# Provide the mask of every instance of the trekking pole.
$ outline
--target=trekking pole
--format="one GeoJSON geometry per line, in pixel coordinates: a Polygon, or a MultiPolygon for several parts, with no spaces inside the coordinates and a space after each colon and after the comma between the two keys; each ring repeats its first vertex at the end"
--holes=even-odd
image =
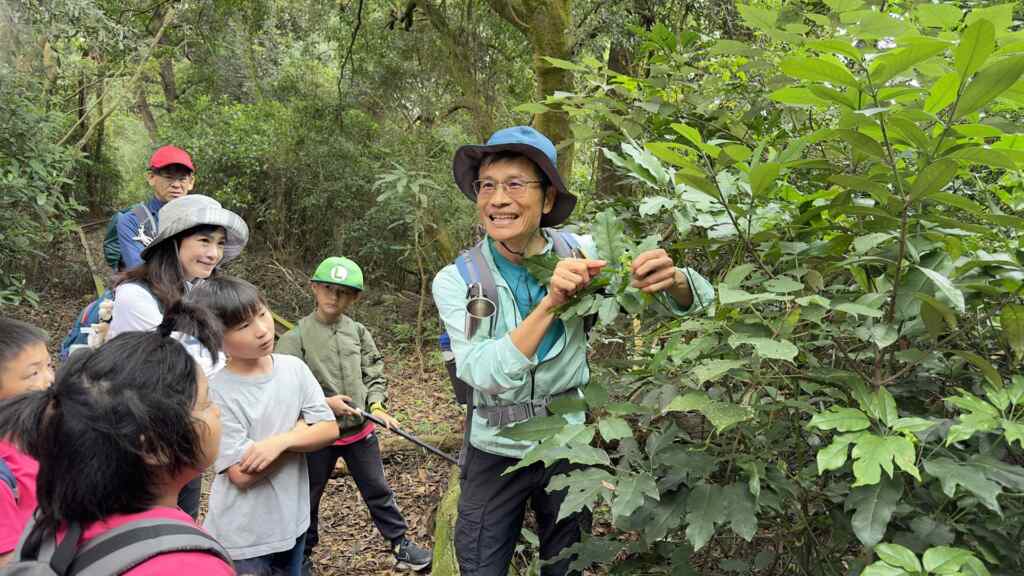
{"type": "Polygon", "coordinates": [[[387,424],[379,418],[359,408],[356,408],[361,416],[370,421],[380,426],[387,428],[392,432],[427,450],[432,453],[445,459],[454,464],[458,465],[458,460],[450,455],[442,451],[438,448],[424,442],[415,436],[399,428],[389,428],[387,424]]]}

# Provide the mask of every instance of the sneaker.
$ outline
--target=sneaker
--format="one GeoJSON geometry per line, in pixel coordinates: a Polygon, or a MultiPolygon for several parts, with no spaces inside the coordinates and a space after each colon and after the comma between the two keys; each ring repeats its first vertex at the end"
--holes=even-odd
{"type": "Polygon", "coordinates": [[[432,562],[432,552],[417,545],[407,538],[403,537],[400,542],[393,545],[392,550],[395,556],[396,562],[395,570],[405,570],[420,571],[430,566],[432,562]]]}

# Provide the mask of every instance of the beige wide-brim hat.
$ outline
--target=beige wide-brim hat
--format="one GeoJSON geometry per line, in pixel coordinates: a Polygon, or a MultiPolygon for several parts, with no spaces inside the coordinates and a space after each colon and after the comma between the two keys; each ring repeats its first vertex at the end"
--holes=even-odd
{"type": "Polygon", "coordinates": [[[170,201],[159,210],[158,217],[158,233],[152,241],[141,253],[142,260],[146,260],[156,246],[180,233],[195,227],[205,225],[219,226],[225,229],[226,238],[223,257],[220,263],[222,265],[237,257],[249,240],[249,229],[244,220],[234,212],[223,208],[217,200],[203,195],[188,195],[170,201]]]}

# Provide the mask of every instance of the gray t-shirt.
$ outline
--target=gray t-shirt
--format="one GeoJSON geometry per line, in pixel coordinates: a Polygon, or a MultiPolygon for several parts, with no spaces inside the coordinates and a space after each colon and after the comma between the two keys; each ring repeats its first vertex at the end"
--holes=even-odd
{"type": "Polygon", "coordinates": [[[308,528],[310,515],[308,470],[303,453],[284,452],[273,465],[276,469],[263,479],[247,489],[240,489],[229,480],[226,470],[239,462],[250,445],[257,441],[292,430],[300,416],[308,424],[336,420],[327,404],[321,388],[304,362],[292,356],[274,354],[272,374],[244,377],[222,369],[210,382],[211,397],[221,410],[222,432],[219,454],[214,465],[217,474],[211,489],[209,509],[203,525],[208,532],[220,541],[235,560],[247,559],[289,550],[308,528]]]}

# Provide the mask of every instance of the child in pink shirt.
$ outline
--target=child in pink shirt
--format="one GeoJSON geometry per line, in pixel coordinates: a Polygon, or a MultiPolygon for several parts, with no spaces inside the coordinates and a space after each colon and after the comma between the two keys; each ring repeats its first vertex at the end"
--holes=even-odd
{"type": "MultiPolygon", "coordinates": [[[[34,390],[44,390],[49,387],[54,378],[52,362],[47,347],[47,335],[39,329],[24,322],[0,317],[0,401],[34,390]]],[[[0,565],[4,564],[4,558],[13,551],[25,526],[36,506],[36,478],[39,467],[37,462],[8,442],[0,440],[0,565]]]]}
{"type": "MultiPolygon", "coordinates": [[[[33,525],[26,533],[26,550],[52,539],[60,548],[66,535],[81,532],[77,548],[119,526],[139,520],[169,519],[191,524],[191,518],[177,507],[177,496],[183,486],[211,465],[217,454],[221,430],[219,409],[209,400],[204,372],[171,332],[178,331],[194,335],[215,359],[220,356],[220,324],[204,310],[180,302],[169,308],[156,332],[129,332],[118,336],[96,350],[82,350],[72,355],[50,388],[33,389],[0,403],[0,436],[39,461],[36,498],[38,502],[33,525]]],[[[177,576],[183,574],[226,575],[235,573],[230,561],[205,551],[177,551],[158,554],[122,573],[140,576],[177,576]]]]}

